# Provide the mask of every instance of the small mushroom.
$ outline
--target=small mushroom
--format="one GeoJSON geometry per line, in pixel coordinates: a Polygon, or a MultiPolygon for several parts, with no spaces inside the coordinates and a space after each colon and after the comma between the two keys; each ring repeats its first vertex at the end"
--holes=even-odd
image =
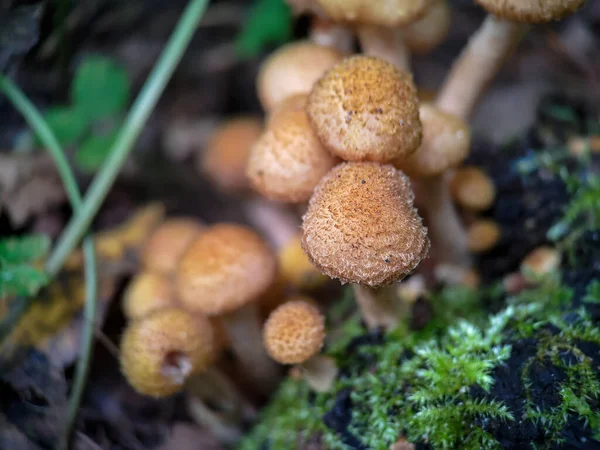
{"type": "Polygon", "coordinates": [[[239,193],[249,190],[250,184],[246,174],[246,167],[251,147],[259,138],[263,131],[263,125],[259,119],[254,117],[239,117],[230,120],[219,127],[210,138],[206,149],[198,154],[197,166],[199,171],[207,176],[221,191],[229,193],[239,193]]]}
{"type": "Polygon", "coordinates": [[[204,227],[196,220],[184,217],[168,219],[154,231],[145,244],[142,251],[141,262],[145,269],[161,274],[170,275],[174,272],[181,257],[191,243],[202,231],[204,227]]]}
{"type": "Polygon", "coordinates": [[[395,166],[407,173],[417,185],[419,208],[423,210],[426,218],[436,260],[469,267],[470,259],[468,252],[466,230],[452,202],[446,178],[446,172],[462,163],[470,151],[471,143],[470,127],[458,117],[444,112],[429,103],[421,103],[419,111],[423,129],[423,139],[418,150],[407,158],[394,161],[395,166]]]}
{"type": "Polygon", "coordinates": [[[379,58],[364,56],[355,56],[346,59],[329,70],[314,86],[309,96],[307,110],[310,122],[323,145],[333,154],[348,161],[374,161],[383,163],[406,157],[416,151],[421,142],[422,134],[421,124],[419,117],[417,92],[410,74],[397,69],[391,64],[379,58]]]}
{"type": "Polygon", "coordinates": [[[124,294],[123,305],[123,311],[126,318],[131,320],[140,318],[158,310],[176,306],[174,291],[170,278],[164,275],[147,271],[143,271],[135,276],[129,284],[124,294]]]}
{"type": "Polygon", "coordinates": [[[472,166],[466,166],[457,170],[453,175],[450,182],[450,190],[453,197],[459,205],[468,210],[473,211],[483,211],[489,209],[492,205],[495,199],[496,191],[492,180],[479,168],[472,166]]]}
{"type": "Polygon", "coordinates": [[[266,394],[274,388],[278,373],[277,368],[267,356],[262,345],[258,309],[255,304],[274,282],[276,274],[276,257],[267,244],[253,231],[243,226],[223,223],[211,226],[192,244],[184,255],[177,270],[176,283],[177,291],[181,305],[188,310],[210,316],[219,316],[222,324],[228,335],[231,346],[245,372],[256,384],[259,391],[266,394]]]}
{"type": "Polygon", "coordinates": [[[437,101],[437,106],[468,121],[482,94],[528,30],[528,24],[544,23],[560,19],[574,12],[584,4],[586,0],[477,0],[478,3],[490,13],[479,29],[471,38],[459,57],[454,64],[441,89],[437,101]]]}
{"type": "Polygon", "coordinates": [[[337,366],[332,359],[319,354],[325,341],[325,319],[318,309],[307,299],[302,297],[297,297],[281,305],[271,313],[265,324],[263,333],[264,345],[269,355],[276,361],[282,364],[297,364],[301,365],[304,377],[308,384],[317,392],[325,392],[330,390],[337,375],[337,366]]]}
{"type": "Polygon", "coordinates": [[[247,174],[254,188],[264,196],[271,200],[293,203],[300,203],[308,201],[318,181],[336,164],[337,160],[327,152],[321,144],[310,126],[305,112],[302,110],[279,113],[277,120],[272,122],[270,126],[252,148],[248,162],[247,174]]]}
{"type": "Polygon", "coordinates": [[[269,111],[286,98],[292,95],[310,92],[313,85],[323,74],[327,70],[342,59],[342,54],[331,48],[317,45],[306,40],[285,45],[272,54],[264,63],[258,75],[257,86],[259,98],[265,111],[269,111]]]}
{"type": "Polygon", "coordinates": [[[212,329],[207,319],[201,316],[195,317],[180,309],[170,308],[157,311],[132,322],[126,329],[121,342],[121,365],[123,373],[133,388],[141,394],[157,397],[167,396],[180,391],[189,377],[202,372],[213,362],[214,354],[212,329]]]}
{"type": "Polygon", "coordinates": [[[402,36],[407,48],[414,54],[425,54],[430,52],[436,47],[443,42],[449,32],[451,19],[450,5],[448,0],[434,0],[432,5],[426,11],[424,16],[420,19],[402,29],[402,36]]]}
{"type": "Polygon", "coordinates": [[[475,253],[483,253],[492,249],[498,242],[501,236],[501,229],[495,221],[488,219],[479,219],[470,225],[468,232],[468,245],[470,250],[475,253]]]}
{"type": "Polygon", "coordinates": [[[531,251],[523,260],[521,264],[521,271],[527,282],[534,282],[539,281],[540,278],[556,271],[560,267],[561,257],[558,250],[549,246],[541,246],[531,251]]]}
{"type": "Polygon", "coordinates": [[[408,177],[390,165],[384,165],[368,162],[339,164],[323,178],[315,190],[303,219],[302,232],[302,246],[311,262],[325,274],[344,283],[353,283],[364,320],[372,328],[383,326],[390,328],[398,323],[397,310],[393,302],[371,289],[389,285],[411,273],[428,253],[429,247],[427,231],[413,206],[413,195],[408,177]]]}

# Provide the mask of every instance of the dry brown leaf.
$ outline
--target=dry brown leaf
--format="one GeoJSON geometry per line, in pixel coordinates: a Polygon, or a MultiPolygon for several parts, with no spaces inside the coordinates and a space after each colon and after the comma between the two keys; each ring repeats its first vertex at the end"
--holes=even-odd
{"type": "Polygon", "coordinates": [[[47,154],[36,155],[0,154],[0,210],[6,210],[13,226],[18,227],[22,225],[31,217],[62,203],[66,200],[66,195],[59,177],[51,158],[47,154]]]}

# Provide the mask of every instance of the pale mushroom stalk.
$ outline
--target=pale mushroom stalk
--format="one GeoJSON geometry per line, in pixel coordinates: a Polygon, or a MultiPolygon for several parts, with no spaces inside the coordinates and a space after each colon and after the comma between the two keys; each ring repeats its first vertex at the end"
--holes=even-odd
{"type": "Polygon", "coordinates": [[[354,41],[354,36],[351,30],[347,27],[339,23],[334,22],[328,19],[318,15],[315,15],[312,20],[311,27],[309,33],[309,39],[316,44],[322,46],[334,48],[342,53],[352,53],[354,41]]]}
{"type": "Polygon", "coordinates": [[[403,303],[398,300],[395,291],[395,286],[392,286],[376,289],[355,284],[352,285],[356,302],[359,308],[362,318],[369,329],[374,330],[381,327],[387,330],[394,329],[399,323],[402,316],[402,307],[403,303]]]}
{"type": "Polygon", "coordinates": [[[277,385],[279,377],[279,371],[277,366],[268,356],[262,344],[262,335],[260,325],[260,319],[257,306],[253,304],[248,304],[237,310],[220,316],[221,322],[230,340],[232,349],[245,373],[248,373],[260,392],[265,393],[272,391],[277,385]]]}
{"type": "Polygon", "coordinates": [[[418,181],[420,194],[425,201],[424,206],[426,216],[428,220],[427,224],[432,243],[432,255],[437,261],[455,264],[464,267],[471,267],[472,261],[468,247],[467,232],[452,201],[445,176],[443,174],[418,181]]]}
{"type": "Polygon", "coordinates": [[[255,228],[260,231],[274,248],[279,249],[283,247],[293,236],[297,234],[300,226],[297,216],[289,209],[284,208],[280,205],[259,196],[256,196],[246,201],[242,205],[249,223],[255,228]]]}
{"type": "Polygon", "coordinates": [[[453,66],[439,93],[436,103],[439,108],[466,120],[470,118],[477,103],[488,86],[529,28],[526,24],[516,23],[505,21],[489,14],[479,29],[470,39],[467,45],[453,66]]]}
{"type": "Polygon", "coordinates": [[[391,63],[396,67],[410,72],[410,52],[405,43],[400,29],[388,28],[379,26],[367,25],[362,25],[357,27],[357,32],[362,49],[365,54],[383,59],[391,63]]]}
{"type": "Polygon", "coordinates": [[[330,391],[337,376],[339,371],[336,363],[334,359],[328,356],[319,354],[314,356],[307,361],[300,365],[304,379],[313,390],[321,393],[330,391]]]}

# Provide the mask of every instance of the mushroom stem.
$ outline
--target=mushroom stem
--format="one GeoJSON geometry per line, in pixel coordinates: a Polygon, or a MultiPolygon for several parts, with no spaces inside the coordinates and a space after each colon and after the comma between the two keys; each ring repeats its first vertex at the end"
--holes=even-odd
{"type": "Polygon", "coordinates": [[[385,287],[377,289],[363,286],[356,284],[352,284],[356,302],[360,310],[361,315],[367,326],[371,330],[382,327],[387,330],[391,330],[398,325],[401,315],[401,303],[395,295],[395,290],[391,287],[385,287]]]}
{"type": "Polygon", "coordinates": [[[437,101],[437,106],[444,111],[457,115],[464,120],[468,120],[481,96],[485,90],[527,31],[529,27],[523,24],[508,22],[497,18],[489,14],[479,29],[470,39],[466,47],[455,62],[449,74],[440,91],[437,101]]]}
{"type": "Polygon", "coordinates": [[[370,56],[379,57],[391,63],[396,67],[410,72],[410,53],[406,46],[402,35],[401,30],[383,27],[362,25],[358,27],[358,35],[363,52],[370,56]]]}
{"type": "Polygon", "coordinates": [[[443,262],[467,268],[471,266],[471,260],[468,245],[467,232],[452,201],[447,182],[443,174],[437,176],[419,180],[419,192],[422,198],[427,200],[421,202],[428,220],[427,225],[432,244],[432,256],[439,262],[443,262]]]}
{"type": "Polygon", "coordinates": [[[281,206],[260,197],[256,197],[244,203],[245,212],[248,219],[252,226],[260,231],[267,239],[271,245],[277,249],[282,247],[294,236],[298,233],[300,225],[299,221],[293,212],[281,206]]]}
{"type": "Polygon", "coordinates": [[[314,391],[320,393],[330,391],[334,383],[338,373],[338,368],[334,359],[328,356],[322,355],[315,355],[301,365],[303,375],[305,380],[314,391]]]}
{"type": "Polygon", "coordinates": [[[276,387],[279,377],[279,371],[277,366],[268,356],[263,345],[258,308],[253,304],[248,304],[237,310],[220,317],[224,328],[231,341],[231,346],[243,369],[254,382],[260,394],[268,394],[276,387]]]}
{"type": "Polygon", "coordinates": [[[318,15],[315,15],[312,20],[311,28],[309,33],[309,37],[311,41],[319,45],[333,48],[343,53],[351,53],[353,48],[354,40],[353,33],[346,27],[340,24],[318,15]]]}

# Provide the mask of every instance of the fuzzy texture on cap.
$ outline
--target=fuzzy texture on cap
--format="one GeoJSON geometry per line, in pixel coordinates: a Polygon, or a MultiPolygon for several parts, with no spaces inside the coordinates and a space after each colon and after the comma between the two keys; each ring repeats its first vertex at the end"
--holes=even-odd
{"type": "Polygon", "coordinates": [[[573,13],[585,4],[585,0],[476,0],[478,4],[484,8],[489,12],[503,19],[515,22],[529,23],[533,24],[549,22],[555,20],[559,20],[564,17],[573,13]]]}
{"type": "Polygon", "coordinates": [[[180,259],[189,246],[202,231],[205,228],[198,221],[190,218],[175,218],[167,220],[156,229],[144,246],[142,256],[142,265],[148,270],[168,275],[174,272],[180,259]]]}
{"type": "Polygon", "coordinates": [[[137,274],[130,282],[124,294],[123,307],[123,311],[126,318],[131,320],[143,317],[154,311],[174,306],[176,304],[173,285],[170,278],[165,275],[146,271],[137,274]]]}
{"type": "Polygon", "coordinates": [[[255,300],[270,287],[276,277],[276,257],[265,241],[253,231],[243,226],[225,223],[212,226],[199,236],[184,255],[178,267],[176,278],[177,293],[181,304],[188,310],[212,316],[234,311],[255,300]]]}
{"type": "Polygon", "coordinates": [[[304,217],[302,245],[309,258],[323,273],[344,283],[348,282],[373,287],[389,284],[403,278],[413,270],[428,253],[429,245],[427,231],[413,206],[413,194],[408,177],[390,165],[382,165],[374,163],[344,163],[334,168],[317,186],[304,217]]]}
{"type": "Polygon", "coordinates": [[[450,182],[450,187],[451,193],[456,202],[463,208],[474,211],[483,211],[489,209],[492,205],[495,199],[496,191],[492,180],[479,168],[472,166],[466,166],[456,170],[450,182]]]}
{"type": "Polygon", "coordinates": [[[423,17],[417,21],[402,29],[402,34],[405,44],[412,53],[417,54],[423,54],[428,53],[444,41],[450,29],[451,17],[451,12],[448,0],[434,0],[433,4],[429,7],[423,17]]]}
{"type": "Polygon", "coordinates": [[[254,188],[264,196],[271,200],[293,203],[299,203],[308,201],[315,187],[321,178],[338,162],[336,158],[329,154],[321,144],[312,129],[304,111],[289,111],[280,115],[265,132],[252,149],[248,163],[247,174],[254,188]]]}
{"type": "Polygon", "coordinates": [[[268,354],[276,361],[283,364],[301,364],[320,352],[325,340],[325,321],[323,316],[317,308],[303,298],[299,297],[283,304],[273,311],[270,315],[264,326],[263,334],[264,344],[268,354]]]}
{"type": "Polygon", "coordinates": [[[469,250],[475,253],[480,253],[488,251],[494,247],[499,241],[501,236],[501,232],[500,228],[495,221],[488,219],[479,219],[469,226],[468,233],[468,244],[469,250]]]}
{"type": "Polygon", "coordinates": [[[262,123],[258,118],[248,117],[241,117],[229,121],[217,129],[210,139],[204,152],[200,152],[198,164],[201,171],[220,189],[226,192],[239,192],[249,189],[249,184],[245,170],[251,147],[259,138],[263,131],[262,123]]]}
{"type": "Polygon", "coordinates": [[[122,372],[135,390],[142,394],[157,397],[170,395],[182,389],[185,381],[189,376],[202,372],[212,363],[214,351],[212,327],[205,317],[194,317],[182,310],[171,308],[158,311],[132,322],[127,328],[122,338],[120,356],[122,372]]]}
{"type": "Polygon", "coordinates": [[[316,0],[326,15],[339,22],[347,22],[359,24],[374,25],[389,27],[396,27],[408,24],[420,18],[425,12],[427,7],[431,4],[431,0],[379,0],[375,1],[371,0],[316,0]]]}
{"type": "Polygon", "coordinates": [[[292,95],[310,92],[315,82],[330,68],[343,59],[343,55],[334,49],[329,47],[320,46],[307,41],[301,41],[285,45],[276,51],[265,61],[260,70],[257,81],[258,96],[264,109],[269,111],[276,107],[283,100],[292,95]]]}
{"type": "Polygon", "coordinates": [[[419,108],[423,131],[423,140],[418,150],[408,158],[394,161],[394,165],[412,177],[430,177],[440,175],[448,169],[458,165],[467,157],[471,144],[471,135],[469,126],[458,117],[443,111],[430,104],[422,103],[419,108]]]}
{"type": "Polygon", "coordinates": [[[345,60],[328,71],[315,85],[308,99],[307,110],[312,125],[321,141],[330,152],[347,161],[367,161],[386,162],[406,157],[416,151],[421,142],[422,130],[419,114],[417,91],[410,74],[379,58],[364,56],[354,56],[345,60]]]}

